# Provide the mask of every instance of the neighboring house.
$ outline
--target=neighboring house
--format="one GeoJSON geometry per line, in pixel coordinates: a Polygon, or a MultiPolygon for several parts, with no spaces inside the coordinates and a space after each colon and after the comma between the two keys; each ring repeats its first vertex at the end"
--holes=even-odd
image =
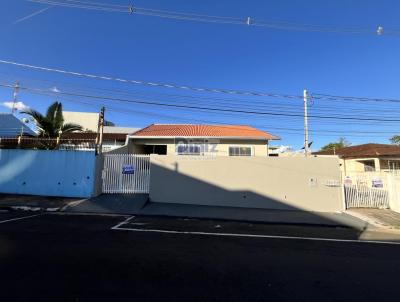
{"type": "Polygon", "coordinates": [[[99,113],[87,112],[77,112],[63,111],[64,123],[74,123],[82,126],[85,132],[86,131],[92,131],[97,132],[98,128],[99,117],[99,113]]]}
{"type": "Polygon", "coordinates": [[[335,155],[342,159],[342,167],[345,174],[354,172],[387,171],[395,171],[400,170],[400,146],[394,145],[368,143],[370,144],[366,144],[340,148],[335,150],[315,152],[314,155],[335,155]]]}
{"type": "MultiPolygon", "coordinates": [[[[103,146],[102,150],[105,152],[110,151],[123,146],[126,144],[127,135],[135,132],[139,130],[139,128],[119,127],[109,126],[105,126],[103,132],[103,146]]],[[[61,138],[66,140],[70,139],[71,140],[82,140],[82,142],[93,142],[96,140],[97,134],[96,132],[77,132],[75,133],[69,133],[63,134],[61,138]]],[[[88,148],[93,150],[93,144],[90,144],[88,148]]]]}
{"type": "Polygon", "coordinates": [[[206,155],[229,156],[268,156],[268,141],[280,139],[279,138],[266,132],[254,128],[249,126],[235,125],[202,125],[180,124],[153,124],[140,130],[133,134],[128,136],[128,149],[130,153],[142,154],[181,155],[206,155]]]}
{"type": "Polygon", "coordinates": [[[36,136],[37,134],[24,123],[12,114],[6,113],[0,113],[0,138],[11,138],[19,136],[22,134],[22,136],[36,136]]]}

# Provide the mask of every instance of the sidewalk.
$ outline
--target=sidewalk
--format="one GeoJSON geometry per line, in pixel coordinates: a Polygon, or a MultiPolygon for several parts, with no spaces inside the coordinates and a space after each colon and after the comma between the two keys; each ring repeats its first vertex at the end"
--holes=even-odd
{"type": "Polygon", "coordinates": [[[363,220],[378,229],[393,230],[400,231],[400,213],[395,212],[388,209],[361,208],[351,208],[346,211],[346,213],[355,217],[363,220]]]}
{"type": "Polygon", "coordinates": [[[216,219],[244,221],[277,224],[313,225],[335,227],[348,227],[360,230],[365,230],[368,224],[365,221],[344,213],[329,213],[300,211],[274,210],[247,208],[212,206],[206,206],[183,204],[157,203],[148,202],[148,196],[144,194],[115,194],[111,195],[103,195],[74,204],[68,206],[63,210],[70,213],[84,213],[117,214],[142,215],[161,216],[216,219]]]}
{"type": "Polygon", "coordinates": [[[42,210],[47,211],[55,211],[59,210],[63,207],[72,202],[79,200],[79,198],[53,197],[42,196],[26,195],[0,194],[0,209],[16,209],[38,211],[42,210]]]}

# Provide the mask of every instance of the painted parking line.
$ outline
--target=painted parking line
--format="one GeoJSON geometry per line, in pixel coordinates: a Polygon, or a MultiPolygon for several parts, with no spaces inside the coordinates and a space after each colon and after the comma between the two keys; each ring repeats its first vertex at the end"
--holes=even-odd
{"type": "Polygon", "coordinates": [[[110,229],[115,230],[121,229],[120,228],[121,226],[130,222],[131,219],[135,218],[135,216],[131,216],[127,218],[123,221],[119,223],[110,229]]]}
{"type": "Polygon", "coordinates": [[[36,215],[32,215],[20,217],[9,219],[1,221],[0,220],[0,224],[6,223],[9,222],[21,220],[35,217],[45,215],[43,214],[34,214],[36,215]]]}
{"type": "Polygon", "coordinates": [[[135,217],[133,216],[113,227],[112,230],[139,232],[161,233],[170,234],[195,235],[206,236],[231,237],[244,238],[253,238],[276,239],[297,240],[314,241],[329,242],[352,243],[366,243],[370,244],[393,245],[400,245],[400,242],[384,241],[365,240],[351,239],[342,239],[326,238],[310,237],[290,236],[268,235],[252,234],[230,233],[217,233],[209,232],[187,231],[161,230],[163,229],[145,229],[135,228],[121,227],[135,217]]]}

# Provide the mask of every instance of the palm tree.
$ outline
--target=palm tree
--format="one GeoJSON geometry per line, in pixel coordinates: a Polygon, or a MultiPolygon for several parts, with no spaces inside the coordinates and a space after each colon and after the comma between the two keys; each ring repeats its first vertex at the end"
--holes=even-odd
{"type": "Polygon", "coordinates": [[[21,113],[26,114],[30,116],[34,119],[36,125],[39,131],[39,137],[46,138],[54,138],[58,137],[62,133],[68,133],[83,130],[82,126],[74,123],[64,123],[64,120],[62,110],[62,104],[59,102],[55,102],[47,108],[46,116],[41,113],[35,110],[30,109],[21,113]]]}

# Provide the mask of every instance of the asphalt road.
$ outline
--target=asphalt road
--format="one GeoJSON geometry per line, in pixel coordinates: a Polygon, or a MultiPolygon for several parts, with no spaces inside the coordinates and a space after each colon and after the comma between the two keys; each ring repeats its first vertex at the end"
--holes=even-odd
{"type": "Polygon", "coordinates": [[[349,229],[265,225],[231,222],[149,218],[134,218],[120,225],[127,217],[93,216],[47,214],[29,217],[35,213],[0,213],[0,301],[351,301],[371,301],[391,299],[398,299],[398,286],[400,270],[400,245],[375,244],[346,241],[297,240],[281,238],[220,236],[140,231],[145,230],[185,231],[189,232],[300,236],[353,239],[357,237],[357,232],[349,229]],[[121,229],[111,229],[119,224],[121,229]]]}

